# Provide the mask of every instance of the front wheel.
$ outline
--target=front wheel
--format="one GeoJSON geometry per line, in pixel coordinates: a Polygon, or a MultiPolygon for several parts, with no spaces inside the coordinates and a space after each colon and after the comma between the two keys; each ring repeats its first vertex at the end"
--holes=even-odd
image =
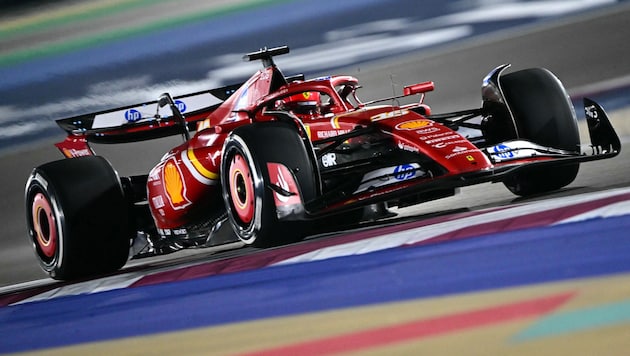
{"type": "MultiPolygon", "coordinates": [[[[540,68],[532,68],[508,74],[500,78],[501,87],[507,103],[514,117],[519,137],[543,146],[558,148],[579,154],[580,139],[575,113],[566,91],[559,80],[548,70],[540,68]]],[[[579,163],[575,163],[556,167],[532,168],[517,173],[508,177],[504,182],[505,186],[513,193],[522,196],[527,196],[557,190],[571,183],[576,178],[579,168],[579,163]]]]}
{"type": "MultiPolygon", "coordinates": [[[[225,140],[221,168],[221,177],[222,193],[232,227],[239,239],[247,244],[259,247],[268,247],[295,241],[300,239],[308,233],[307,222],[283,222],[278,219],[274,195],[279,194],[271,188],[271,175],[279,176],[281,172],[275,170],[271,173],[269,167],[285,166],[289,171],[284,173],[290,175],[297,183],[302,201],[314,198],[316,188],[313,169],[305,145],[295,129],[289,124],[276,122],[252,124],[235,129],[225,140]]],[[[286,180],[288,176],[281,179],[286,180]]]]}
{"type": "Polygon", "coordinates": [[[54,279],[66,280],[113,272],[122,267],[127,261],[132,234],[130,210],[124,195],[119,178],[108,162],[102,157],[91,156],[50,162],[34,169],[28,179],[25,192],[27,226],[30,239],[42,268],[54,279]]]}

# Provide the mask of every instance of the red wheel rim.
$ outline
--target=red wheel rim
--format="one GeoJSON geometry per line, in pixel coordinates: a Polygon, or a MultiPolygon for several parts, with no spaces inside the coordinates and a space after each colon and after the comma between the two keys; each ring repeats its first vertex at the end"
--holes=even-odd
{"type": "Polygon", "coordinates": [[[229,171],[229,178],[230,198],[236,214],[243,223],[248,224],[252,221],[254,214],[255,207],[254,202],[254,186],[251,171],[246,161],[243,156],[239,154],[235,154],[232,158],[229,171]]]}
{"type": "Polygon", "coordinates": [[[32,215],[33,229],[35,236],[36,243],[43,254],[47,257],[53,257],[55,253],[58,239],[57,232],[53,210],[47,198],[41,193],[37,193],[33,199],[32,208],[32,215]]]}

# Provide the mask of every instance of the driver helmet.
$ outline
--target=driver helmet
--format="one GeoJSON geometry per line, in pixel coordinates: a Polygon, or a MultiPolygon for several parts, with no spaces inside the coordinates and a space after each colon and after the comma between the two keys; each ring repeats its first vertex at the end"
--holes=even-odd
{"type": "Polygon", "coordinates": [[[320,114],[320,92],[301,92],[303,93],[295,94],[284,99],[283,100],[283,107],[287,110],[291,111],[295,114],[299,116],[315,116],[320,114]]]}

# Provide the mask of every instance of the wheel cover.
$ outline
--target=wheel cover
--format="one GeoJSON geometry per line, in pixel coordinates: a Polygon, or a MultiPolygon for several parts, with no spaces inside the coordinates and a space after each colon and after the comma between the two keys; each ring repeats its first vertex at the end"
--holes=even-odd
{"type": "Polygon", "coordinates": [[[45,195],[41,193],[37,193],[33,198],[32,209],[32,223],[35,243],[43,255],[42,257],[53,258],[57,249],[57,245],[58,241],[56,221],[53,210],[48,200],[45,195]]]}
{"type": "Polygon", "coordinates": [[[236,214],[241,221],[246,225],[251,223],[253,219],[255,210],[254,197],[254,185],[252,173],[246,160],[241,154],[237,153],[231,159],[229,171],[229,182],[230,198],[236,214]]]}

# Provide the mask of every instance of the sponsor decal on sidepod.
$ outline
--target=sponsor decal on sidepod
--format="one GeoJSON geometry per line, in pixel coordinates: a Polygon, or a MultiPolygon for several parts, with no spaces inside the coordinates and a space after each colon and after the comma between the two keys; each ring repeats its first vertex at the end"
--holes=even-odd
{"type": "Polygon", "coordinates": [[[354,193],[362,192],[371,189],[396,183],[425,175],[424,171],[420,169],[422,167],[417,163],[409,163],[391,167],[382,168],[365,174],[360,185],[354,193]]]}

